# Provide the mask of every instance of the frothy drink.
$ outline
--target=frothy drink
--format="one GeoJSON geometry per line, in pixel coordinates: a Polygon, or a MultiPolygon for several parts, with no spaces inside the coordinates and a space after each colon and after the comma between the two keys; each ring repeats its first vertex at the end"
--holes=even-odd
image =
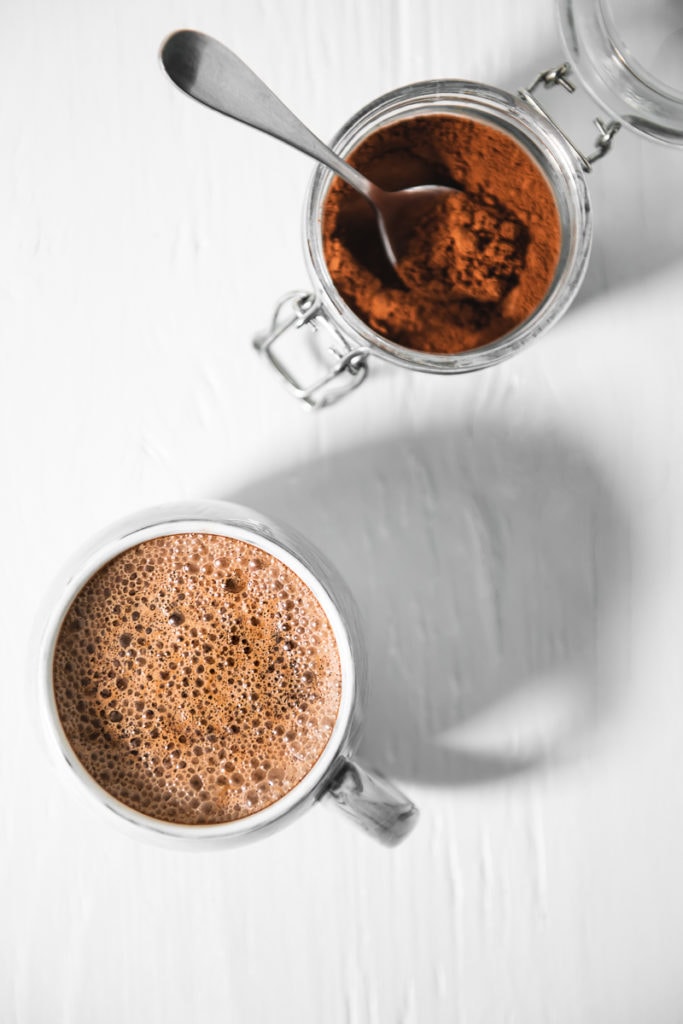
{"type": "Polygon", "coordinates": [[[316,597],[296,573],[272,555],[247,542],[214,534],[186,533],[148,540],[114,557],[85,584],[69,608],[58,637],[53,660],[53,683],[58,713],[71,747],[90,775],[115,798],[147,815],[173,823],[213,824],[245,817],[277,801],[306,777],[328,742],[340,707],[341,665],[334,633],[316,597]]]}

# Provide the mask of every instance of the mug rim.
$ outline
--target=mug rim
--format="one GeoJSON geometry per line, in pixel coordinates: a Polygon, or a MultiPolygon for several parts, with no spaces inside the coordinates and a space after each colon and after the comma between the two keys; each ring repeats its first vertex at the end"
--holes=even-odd
{"type": "Polygon", "coordinates": [[[40,708],[52,751],[91,801],[116,815],[120,821],[156,837],[195,844],[199,840],[237,842],[282,825],[314,801],[337,768],[353,729],[358,700],[357,659],[352,630],[328,581],[319,577],[335,571],[321,559],[317,572],[307,561],[318,559],[319,553],[304,537],[249,508],[229,502],[213,501],[199,503],[183,502],[151,507],[115,522],[95,536],[72,557],[53,586],[54,595],[41,638],[39,656],[40,708]],[[63,727],[56,704],[53,680],[53,660],[60,629],[73,601],[89,580],[114,557],[147,540],[186,533],[207,533],[242,540],[278,559],[299,577],[320,604],[334,634],[341,665],[341,700],[332,733],[318,758],[300,782],[273,803],[253,813],[231,821],[207,824],[174,823],[147,815],[114,797],[89,773],[76,754],[63,727]]]}

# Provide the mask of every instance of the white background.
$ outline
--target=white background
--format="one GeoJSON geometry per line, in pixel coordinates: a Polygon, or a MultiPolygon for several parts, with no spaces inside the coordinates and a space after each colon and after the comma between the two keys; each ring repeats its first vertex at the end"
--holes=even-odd
{"type": "MultiPolygon", "coordinates": [[[[0,426],[2,494],[0,744],[0,1015],[2,1024],[240,1022],[466,1022],[470,1024],[672,1024],[683,1021],[683,771],[683,490],[680,467],[683,420],[683,155],[621,132],[613,152],[591,175],[596,240],[586,283],[573,308],[548,336],[501,367],[465,377],[431,377],[379,365],[355,395],[321,414],[307,414],[289,397],[249,346],[282,292],[307,285],[301,241],[302,206],[311,166],[307,158],[193,103],[172,88],[157,65],[158,44],[174,28],[195,26],[228,42],[324,138],[362,105],[390,88],[423,78],[461,76],[514,90],[562,55],[551,0],[265,0],[147,1],[4,0],[0,15],[0,426]],[[49,583],[72,550],[110,521],[148,504],[197,497],[235,497],[299,527],[344,571],[365,619],[373,678],[362,755],[401,783],[423,812],[416,832],[396,851],[379,847],[333,811],[319,806],[274,837],[233,852],[192,855],[144,845],[100,818],[55,776],[36,725],[33,666],[36,618],[49,583]]],[[[587,114],[582,141],[594,137],[587,114]]]]}

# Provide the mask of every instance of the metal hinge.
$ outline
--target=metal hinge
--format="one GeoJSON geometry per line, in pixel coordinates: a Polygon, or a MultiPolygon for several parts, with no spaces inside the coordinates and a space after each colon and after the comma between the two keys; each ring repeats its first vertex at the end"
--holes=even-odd
{"type": "Polygon", "coordinates": [[[606,124],[599,118],[595,118],[593,122],[599,133],[594,145],[594,150],[587,155],[580,150],[539,102],[534,94],[541,86],[548,88],[559,86],[572,95],[575,91],[575,85],[570,81],[571,68],[569,64],[565,62],[557,67],[541,72],[537,77],[528,90],[520,90],[518,95],[547,119],[561,135],[576,155],[585,172],[589,172],[596,161],[604,156],[610,149],[614,137],[621,127],[620,121],[612,121],[606,124]]]}

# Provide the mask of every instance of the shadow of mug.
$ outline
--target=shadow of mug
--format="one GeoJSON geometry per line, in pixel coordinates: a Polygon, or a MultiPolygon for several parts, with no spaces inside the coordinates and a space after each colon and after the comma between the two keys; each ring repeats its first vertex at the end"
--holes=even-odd
{"type": "Polygon", "coordinates": [[[599,658],[622,587],[626,559],[631,557],[624,515],[587,454],[567,439],[491,421],[465,432],[441,430],[418,437],[406,435],[370,444],[289,469],[226,496],[291,524],[317,544],[344,575],[359,605],[368,647],[370,677],[360,755],[389,776],[440,785],[469,785],[518,773],[560,754],[603,717],[615,694],[613,683],[600,672],[599,658]]]}

